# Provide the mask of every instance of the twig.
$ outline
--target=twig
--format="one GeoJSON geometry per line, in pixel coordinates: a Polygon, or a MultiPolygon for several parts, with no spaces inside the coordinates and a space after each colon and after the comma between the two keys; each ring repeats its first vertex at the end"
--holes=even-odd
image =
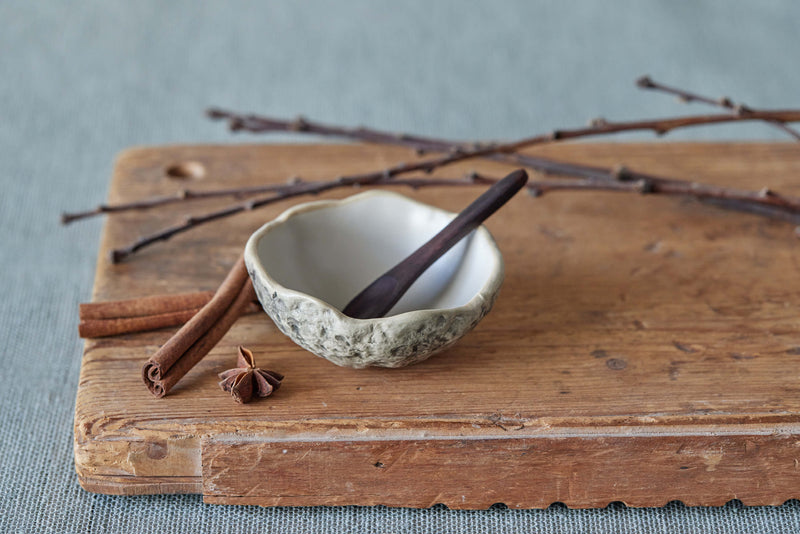
{"type": "MultiPolygon", "coordinates": [[[[660,177],[631,171],[622,168],[617,170],[617,181],[578,180],[572,181],[557,180],[528,182],[527,187],[533,196],[540,196],[546,193],[562,190],[583,191],[587,190],[649,194],[656,194],[689,197],[725,209],[759,215],[800,225],[800,197],[790,197],[779,195],[767,189],[763,189],[757,192],[660,177]]],[[[497,179],[476,173],[472,173],[472,181],[491,184],[497,179]]]]}
{"type": "MultiPolygon", "coordinates": [[[[229,119],[232,131],[245,130],[256,132],[300,132],[325,136],[331,136],[373,143],[403,146],[414,149],[417,153],[436,152],[458,153],[469,148],[467,144],[401,133],[394,134],[364,127],[350,128],[326,125],[300,118],[290,121],[254,115],[242,115],[212,108],[207,112],[210,117],[216,119],[229,119]]],[[[229,188],[206,191],[182,189],[172,195],[153,197],[132,202],[116,204],[102,204],[90,210],[62,214],[61,219],[63,225],[82,219],[104,214],[148,209],[189,200],[231,196],[240,197],[269,192],[283,193],[287,190],[291,191],[294,179],[290,179],[289,187],[283,184],[271,184],[241,188],[229,188]]],[[[607,178],[610,171],[602,168],[557,161],[551,159],[519,154],[500,154],[488,153],[485,157],[499,161],[527,167],[549,175],[557,175],[581,178],[607,178]]],[[[484,148],[480,144],[472,143],[472,150],[484,148]]]]}
{"type": "MultiPolygon", "coordinates": [[[[152,197],[126,203],[112,204],[102,204],[90,210],[62,214],[62,224],[68,224],[83,219],[104,214],[151,209],[169,204],[178,203],[198,199],[207,199],[225,197],[234,197],[243,198],[251,195],[269,192],[282,193],[289,190],[300,181],[298,177],[292,177],[287,184],[267,184],[256,186],[237,188],[227,188],[201,191],[189,189],[183,189],[172,195],[152,197]]],[[[520,154],[497,154],[492,156],[486,156],[493,159],[534,169],[546,175],[554,175],[567,177],[606,180],[610,178],[613,173],[613,169],[564,162],[520,154]]],[[[441,141],[443,147],[442,151],[448,151],[446,142],[441,141]]]]}
{"type": "MultiPolygon", "coordinates": [[[[788,109],[786,110],[749,110],[745,113],[735,114],[717,114],[691,115],[680,117],[613,122],[605,119],[594,119],[588,126],[581,128],[554,130],[550,133],[529,137],[511,143],[455,144],[458,150],[463,151],[471,157],[488,155],[493,152],[482,152],[482,149],[496,147],[496,153],[510,153],[526,147],[554,141],[640,130],[648,130],[660,135],[681,128],[724,123],[749,121],[800,122],[800,110],[788,109]]],[[[376,136],[376,131],[363,128],[345,128],[321,125],[302,118],[291,121],[286,121],[253,115],[241,115],[231,112],[212,108],[208,113],[211,118],[227,118],[233,130],[246,130],[256,132],[278,131],[291,132],[308,132],[354,138],[373,142],[388,143],[387,135],[395,138],[393,144],[422,145],[431,144],[430,150],[441,151],[436,140],[422,137],[382,133],[376,136]],[[302,128],[295,126],[300,121],[302,128]]]]}
{"type": "MultiPolygon", "coordinates": [[[[610,173],[615,179],[542,180],[529,182],[526,187],[536,197],[549,192],[589,190],[684,196],[704,200],[713,199],[715,205],[732,210],[749,212],[800,224],[800,198],[783,196],[765,189],[757,192],[660,177],[621,168],[610,173]]],[[[127,247],[112,250],[111,260],[118,263],[145,246],[164,240],[205,223],[240,212],[265,206],[286,199],[345,187],[369,184],[373,186],[406,186],[415,189],[426,187],[454,187],[493,183],[495,178],[472,172],[466,179],[458,179],[413,177],[392,179],[384,177],[372,181],[372,175],[362,175],[362,181],[347,177],[331,181],[315,182],[300,181],[292,186],[285,186],[279,194],[238,204],[198,217],[188,217],[184,222],[143,237],[127,247]]]]}
{"type": "MultiPolygon", "coordinates": [[[[648,76],[642,76],[636,81],[637,86],[643,89],[655,90],[676,96],[682,101],[687,103],[694,102],[699,102],[718,107],[731,110],[737,116],[741,117],[756,112],[753,108],[733,101],[728,97],[724,97],[716,99],[701,95],[678,88],[672,87],[653,80],[648,76]]],[[[788,126],[785,121],[775,120],[764,120],[768,123],[788,134],[800,142],[800,132],[788,126]]]]}
{"type": "MultiPolygon", "coordinates": [[[[550,192],[565,191],[597,191],[678,196],[690,198],[724,209],[758,215],[795,224],[800,224],[800,197],[790,197],[779,195],[767,189],[763,189],[757,192],[660,177],[644,173],[630,171],[623,167],[613,171],[614,180],[549,180],[529,181],[526,187],[532,196],[538,197],[550,192]]],[[[465,179],[437,179],[415,178],[400,179],[378,185],[404,185],[416,189],[427,186],[464,186],[474,184],[491,185],[499,179],[480,173],[473,172],[465,179]]]]}
{"type": "MultiPolygon", "coordinates": [[[[783,197],[770,192],[774,198],[766,203],[762,197],[766,190],[756,193],[749,191],[703,185],[696,182],[666,178],[622,168],[606,168],[558,161],[540,157],[514,153],[510,154],[490,154],[486,157],[529,167],[544,173],[596,181],[619,180],[649,184],[652,188],[652,193],[676,194],[695,197],[702,200],[716,199],[713,204],[723,208],[759,213],[763,215],[785,218],[774,209],[794,211],[798,209],[798,199],[783,197]],[[760,208],[753,211],[748,204],[754,201],[760,208]],[[731,205],[725,206],[729,200],[731,205]]],[[[246,130],[252,132],[298,132],[317,135],[338,137],[367,142],[398,145],[425,151],[455,151],[462,150],[471,144],[401,133],[392,133],[364,127],[352,128],[328,125],[300,117],[292,121],[252,114],[246,115],[214,108],[206,112],[211,119],[227,119],[232,131],[246,130]]],[[[570,189],[603,188],[589,182],[567,183],[538,181],[530,183],[529,189],[535,190],[538,186],[549,191],[559,189],[566,190],[570,189]]],[[[564,131],[567,137],[577,136],[579,132],[613,124],[597,118],[588,129],[564,131]]],[[[640,86],[651,84],[660,88],[665,86],[655,83],[647,77],[642,77],[637,82],[640,86]]],[[[640,121],[628,123],[615,123],[621,128],[659,121],[640,121]]],[[[689,98],[716,103],[704,97],[683,93],[689,98]]],[[[663,125],[655,130],[662,128],[671,129],[678,126],[663,125]]],[[[790,219],[794,221],[798,215],[789,212],[790,219]]],[[[669,91],[680,91],[670,87],[669,91]]],[[[420,187],[412,183],[408,183],[413,187],[420,187]]],[[[695,124],[701,124],[694,118],[695,124]]],[[[472,142],[472,146],[481,146],[472,142]]]]}
{"type": "MultiPolygon", "coordinates": [[[[405,146],[416,150],[418,154],[437,151],[446,152],[478,148],[488,143],[459,142],[401,133],[387,132],[361,126],[353,128],[329,125],[310,120],[302,116],[289,120],[253,114],[244,114],[216,108],[207,110],[208,117],[217,120],[226,119],[232,132],[245,131],[254,133],[291,132],[343,138],[371,143],[405,146]]],[[[587,128],[555,131],[548,135],[531,138],[528,146],[554,140],[615,133],[632,130],[650,130],[659,135],[663,135],[674,129],[723,122],[755,120],[763,120],[773,124],[792,134],[797,133],[784,123],[800,120],[797,110],[777,111],[753,110],[737,106],[735,115],[709,115],[691,116],[674,119],[660,119],[613,123],[603,119],[594,119],[587,128]],[[769,119],[777,114],[785,117],[786,121],[769,119]],[[742,109],[747,109],[747,116],[743,113],[742,109]]],[[[511,153],[501,154],[489,154],[484,157],[530,168],[546,174],[586,178],[599,178],[608,172],[604,169],[562,162],[542,157],[511,153]]],[[[701,96],[684,93],[688,97],[708,103],[719,105],[716,101],[701,96]]],[[[650,78],[642,77],[637,83],[646,85],[650,78]]],[[[675,89],[667,88],[674,94],[675,89]]]]}
{"type": "MultiPolygon", "coordinates": [[[[213,119],[227,119],[234,131],[245,130],[253,132],[299,132],[318,135],[338,137],[374,143],[405,146],[420,152],[447,152],[453,155],[472,154],[466,157],[475,157],[475,152],[483,152],[483,157],[527,167],[546,174],[591,179],[608,179],[612,173],[611,169],[565,162],[534,156],[512,153],[494,153],[492,147],[502,152],[504,145],[465,143],[399,133],[391,133],[363,127],[350,128],[323,124],[300,117],[292,121],[256,115],[245,115],[218,109],[212,109],[207,112],[213,119]]],[[[202,191],[183,189],[172,195],[155,197],[134,202],[110,205],[102,204],[91,210],[62,214],[62,222],[66,224],[81,219],[102,214],[152,208],[193,199],[204,199],[229,196],[241,197],[273,191],[280,195],[293,191],[292,184],[267,184],[259,186],[202,191]]],[[[662,120],[625,123],[612,123],[602,120],[595,120],[589,128],[557,131],[547,135],[537,136],[511,145],[529,146],[556,140],[623,131],[627,129],[652,129],[660,133],[665,133],[688,121],[688,125],[701,124],[700,117],[671,118],[667,124],[662,120]]],[[[733,120],[757,120],[753,118],[733,117],[733,120]]],[[[796,120],[800,120],[800,112],[791,112],[796,120]]],[[[244,211],[245,208],[221,215],[225,216],[244,211]]],[[[732,119],[726,115],[711,117],[721,118],[732,119]]]]}
{"type": "Polygon", "coordinates": [[[515,142],[488,146],[466,151],[459,151],[443,156],[421,160],[410,163],[404,162],[381,170],[341,177],[328,182],[300,182],[277,191],[274,195],[236,204],[225,208],[198,216],[189,216],[184,222],[139,239],[127,247],[111,250],[110,257],[112,263],[118,263],[138,250],[155,242],[165,240],[198,225],[246,211],[265,206],[281,200],[306,194],[316,194],[342,186],[360,186],[372,184],[384,180],[389,180],[396,176],[418,171],[429,173],[437,168],[467,159],[495,153],[512,152],[520,147],[520,143],[528,141],[524,140],[515,142]]]}
{"type": "MultiPolygon", "coordinates": [[[[447,155],[406,163],[401,163],[381,170],[341,177],[330,182],[301,182],[276,189],[273,195],[237,204],[199,216],[190,216],[184,222],[139,239],[129,246],[111,251],[111,262],[119,262],[141,248],[156,242],[164,240],[201,224],[274,203],[281,200],[306,194],[316,194],[338,187],[349,185],[369,185],[401,175],[417,171],[431,172],[438,168],[467,159],[498,154],[509,154],[533,145],[594,135],[602,135],[633,130],[651,130],[662,134],[676,128],[700,124],[707,124],[747,120],[763,120],[800,121],[800,110],[753,112],[745,116],[725,115],[706,115],[613,123],[603,120],[596,120],[588,127],[574,129],[556,130],[550,133],[526,138],[517,141],[474,146],[470,148],[455,146],[447,155]]],[[[216,111],[211,114],[216,117],[228,116],[226,112],[216,111]]],[[[299,131],[307,130],[307,120],[303,129],[294,128],[299,131]]],[[[597,170],[590,169],[587,175],[597,170]]]]}
{"type": "Polygon", "coordinates": [[[202,199],[230,196],[239,197],[279,190],[284,186],[280,184],[267,184],[258,186],[220,189],[207,191],[203,191],[188,189],[182,189],[171,195],[152,197],[134,202],[115,204],[101,204],[93,209],[80,212],[63,213],[61,217],[62,224],[67,224],[82,219],[104,214],[147,209],[158,207],[165,205],[189,200],[202,199]]]}
{"type": "Polygon", "coordinates": [[[354,128],[322,124],[300,116],[292,120],[279,119],[252,114],[246,115],[211,107],[207,112],[208,117],[215,120],[223,119],[228,121],[231,131],[247,131],[255,133],[282,132],[312,133],[318,135],[353,139],[365,142],[379,144],[389,144],[405,146],[424,152],[431,151],[449,151],[461,143],[443,142],[442,140],[403,133],[391,133],[360,126],[354,128]]]}
{"type": "MultiPolygon", "coordinates": [[[[287,199],[304,195],[315,195],[331,189],[364,185],[368,183],[376,184],[389,178],[382,173],[372,173],[365,175],[346,176],[330,181],[304,181],[300,180],[289,186],[282,186],[275,194],[232,205],[225,208],[198,216],[188,216],[183,222],[142,237],[128,246],[111,250],[110,257],[112,263],[119,263],[137,251],[156,242],[167,240],[173,236],[209,222],[243,212],[266,206],[287,199]]],[[[417,184],[419,188],[426,184],[417,184]]],[[[398,181],[398,185],[404,185],[398,181]]],[[[445,185],[441,183],[436,185],[445,185]]]]}
{"type": "MultiPolygon", "coordinates": [[[[361,126],[352,128],[324,124],[304,117],[288,120],[252,114],[245,115],[230,111],[213,108],[206,112],[211,119],[227,119],[232,132],[245,131],[256,133],[292,132],[340,138],[378,144],[401,146],[413,149],[420,155],[430,152],[450,152],[480,147],[482,143],[470,142],[462,142],[414,135],[406,133],[387,132],[361,126]]],[[[538,156],[513,153],[511,154],[487,154],[484,158],[529,168],[545,174],[584,178],[599,178],[608,173],[605,169],[555,160],[538,156]]]]}

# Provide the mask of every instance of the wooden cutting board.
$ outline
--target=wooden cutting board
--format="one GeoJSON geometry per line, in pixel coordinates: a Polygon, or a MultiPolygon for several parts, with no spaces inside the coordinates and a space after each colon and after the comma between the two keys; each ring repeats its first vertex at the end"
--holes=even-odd
{"type": "MultiPolygon", "coordinates": [[[[140,380],[140,366],[171,334],[173,329],[88,341],[84,351],[75,417],[75,455],[80,484],[89,491],[113,494],[202,493],[206,502],[266,505],[376,505],[428,507],[439,502],[453,508],[485,508],[497,502],[520,508],[543,507],[559,501],[571,507],[599,507],[618,500],[632,506],[658,506],[677,499],[689,505],[720,505],[735,497],[747,505],[775,505],[800,496],[800,285],[800,244],[790,225],[709,207],[687,199],[596,193],[554,193],[538,199],[520,195],[488,222],[506,260],[506,279],[495,308],[476,329],[447,351],[409,369],[342,369],[297,347],[260,314],[242,318],[215,349],[164,399],[153,399],[140,380]],[[237,344],[252,348],[260,365],[287,375],[281,389],[271,398],[238,406],[217,385],[217,373],[234,365],[237,344]]],[[[377,168],[415,157],[409,150],[359,145],[137,147],[122,154],[116,163],[109,201],[120,202],[192,188],[201,189],[284,181],[293,174],[316,180],[377,168]]],[[[108,218],[100,247],[94,301],[216,288],[252,231],[291,205],[284,203],[208,225],[149,248],[119,266],[107,263],[108,250],[181,218],[183,209],[198,214],[231,201],[210,200],[108,218]]],[[[800,195],[800,148],[795,144],[658,144],[567,144],[542,147],[535,154],[597,165],[616,165],[686,179],[800,195]]],[[[467,205],[481,188],[399,191],[455,212],[467,205]]],[[[478,160],[447,169],[440,176],[458,176],[472,168],[501,175],[508,167],[478,160]]],[[[339,190],[324,197],[347,197],[353,190],[339,190]]]]}

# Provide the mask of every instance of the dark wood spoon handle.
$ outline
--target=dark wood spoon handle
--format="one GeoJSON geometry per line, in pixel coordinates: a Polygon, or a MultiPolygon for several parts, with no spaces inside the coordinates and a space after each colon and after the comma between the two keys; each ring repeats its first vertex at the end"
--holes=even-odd
{"type": "Polygon", "coordinates": [[[382,275],[351,300],[343,310],[344,314],[357,319],[381,318],[398,302],[418,277],[446,252],[471,232],[515,195],[527,183],[528,175],[522,168],[513,172],[493,185],[466,208],[444,228],[437,234],[398,264],[382,275]]]}

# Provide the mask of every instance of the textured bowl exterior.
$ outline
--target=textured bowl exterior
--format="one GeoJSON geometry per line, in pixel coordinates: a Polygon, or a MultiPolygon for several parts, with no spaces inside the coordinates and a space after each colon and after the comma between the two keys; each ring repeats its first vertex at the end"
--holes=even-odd
{"type": "MultiPolygon", "coordinates": [[[[246,265],[262,307],[282,332],[303,348],[340,366],[362,368],[370,366],[401,367],[422,361],[451,345],[476,326],[493,306],[504,276],[502,257],[487,229],[481,226],[477,231],[486,233],[496,253],[497,267],[481,289],[466,305],[452,308],[416,310],[378,319],[354,319],[344,315],[334,307],[316,297],[284,287],[269,276],[258,257],[257,246],[259,239],[279,225],[290,224],[292,219],[312,210],[326,209],[344,202],[367,202],[376,195],[401,195],[379,191],[370,191],[339,201],[319,201],[299,205],[288,210],[276,219],[255,232],[248,241],[245,251],[246,265]]],[[[418,205],[416,201],[405,199],[418,205]]]]}

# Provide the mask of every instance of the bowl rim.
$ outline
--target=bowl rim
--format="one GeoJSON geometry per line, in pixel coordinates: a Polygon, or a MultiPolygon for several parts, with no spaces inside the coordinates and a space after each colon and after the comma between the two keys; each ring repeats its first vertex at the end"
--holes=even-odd
{"type": "Polygon", "coordinates": [[[370,190],[340,199],[330,199],[310,201],[290,207],[275,218],[258,228],[249,238],[245,246],[244,257],[251,278],[255,276],[263,277],[269,286],[287,296],[307,300],[330,310],[338,320],[366,325],[371,323],[393,321],[407,322],[411,319],[419,320],[419,316],[440,315],[444,312],[450,314],[469,311],[481,306],[486,301],[492,302],[504,280],[505,266],[502,254],[493,236],[484,225],[479,226],[475,231],[488,241],[495,253],[493,257],[495,265],[488,279],[467,303],[457,307],[415,309],[393,315],[368,319],[358,319],[347,316],[331,304],[315,296],[282,285],[269,275],[262,263],[257,251],[259,240],[278,226],[285,223],[293,217],[312,211],[340,206],[345,204],[365,201],[372,197],[392,197],[454,217],[457,214],[392,191],[370,190]]]}

